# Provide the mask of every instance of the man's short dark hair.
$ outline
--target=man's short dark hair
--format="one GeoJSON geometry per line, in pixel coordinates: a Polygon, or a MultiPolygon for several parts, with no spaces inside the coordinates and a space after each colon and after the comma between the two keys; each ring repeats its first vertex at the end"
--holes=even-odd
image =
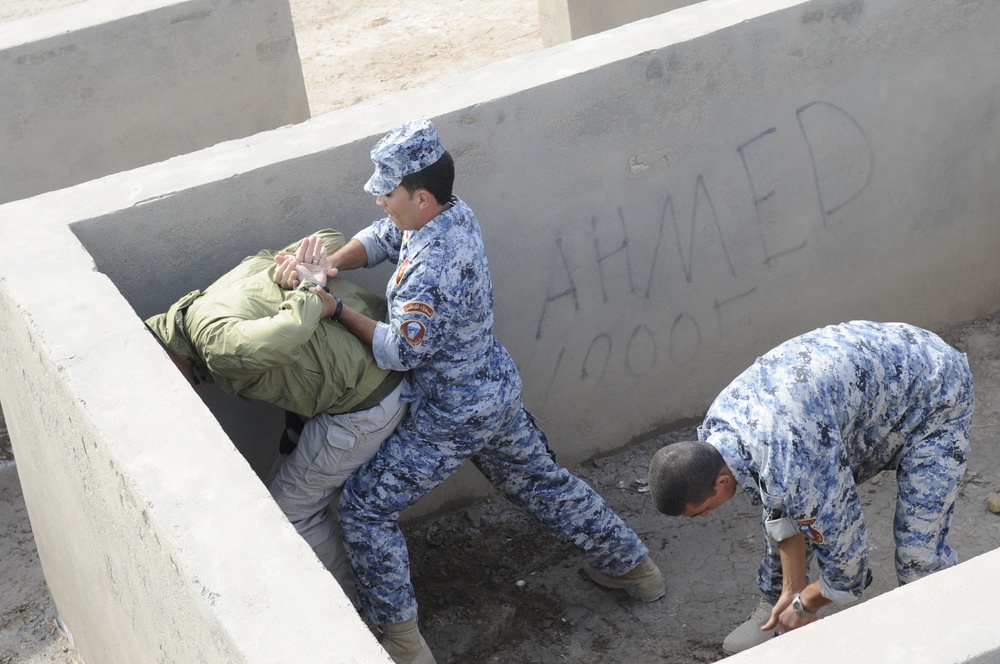
{"type": "Polygon", "coordinates": [[[725,463],[720,453],[710,444],[697,441],[682,441],[665,446],[656,452],[650,461],[648,478],[654,503],[659,511],[670,516],[677,516],[682,514],[686,506],[701,504],[715,493],[715,480],[725,463]]]}
{"type": "Polygon", "coordinates": [[[437,161],[419,171],[403,177],[400,183],[411,195],[419,189],[426,189],[432,194],[439,204],[444,205],[451,201],[455,174],[454,162],[450,154],[446,150],[437,161]]]}

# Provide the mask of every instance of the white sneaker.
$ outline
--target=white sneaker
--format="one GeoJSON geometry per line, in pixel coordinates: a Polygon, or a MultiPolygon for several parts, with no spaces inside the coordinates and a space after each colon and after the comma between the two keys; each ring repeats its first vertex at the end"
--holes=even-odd
{"type": "Polygon", "coordinates": [[[761,626],[767,622],[774,606],[762,597],[750,617],[735,629],[725,638],[722,647],[725,654],[732,655],[751,648],[767,641],[775,636],[773,631],[764,632],[760,630],[761,626]]]}

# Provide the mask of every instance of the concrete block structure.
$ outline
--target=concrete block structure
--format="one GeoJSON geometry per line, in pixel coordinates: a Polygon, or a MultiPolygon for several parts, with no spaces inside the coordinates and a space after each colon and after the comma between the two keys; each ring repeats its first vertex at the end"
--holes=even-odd
{"type": "Polygon", "coordinates": [[[726,664],[791,664],[802,661],[803,652],[809,652],[808,659],[819,664],[839,664],[845,662],[881,662],[894,664],[937,663],[991,664],[1000,660],[1000,642],[984,612],[997,607],[995,592],[1000,585],[1000,551],[994,550],[951,568],[870,599],[857,607],[828,616],[806,629],[794,631],[744,652],[726,658],[726,664]]]}
{"type": "Polygon", "coordinates": [[[0,24],[0,203],[36,195],[252,134],[309,119],[309,112],[288,0],[140,0],[124,3],[113,0],[93,0],[0,24]]]}
{"type": "MultiPolygon", "coordinates": [[[[496,331],[523,371],[526,399],[566,466],[702,413],[720,389],[760,353],[813,327],[851,319],[902,320],[934,329],[998,310],[1000,189],[994,186],[1000,154],[1000,5],[990,0],[711,0],[485,68],[457,82],[441,82],[77,186],[0,206],[0,391],[44,571],[57,604],[86,661],[330,662],[325,644],[337,643],[338,662],[387,661],[343,597],[272,503],[258,477],[273,459],[281,421],[275,410],[189,389],[141,322],[261,247],[277,247],[324,226],[352,234],[379,215],[362,186],[371,171],[367,150],[399,121],[420,116],[433,118],[458,167],[456,193],[474,208],[482,225],[496,291],[496,331]],[[52,278],[38,249],[58,248],[58,278],[52,278]]],[[[997,589],[989,554],[840,614],[821,628],[848,640],[884,615],[910,616],[913,606],[959,602],[971,584],[997,589]]],[[[422,500],[415,514],[484,493],[483,482],[470,469],[422,500]]],[[[954,661],[981,661],[1000,646],[1000,635],[981,632],[953,649],[954,661]]],[[[768,661],[798,661],[794,634],[770,644],[768,661]]],[[[938,630],[908,633],[912,653],[940,642],[938,630]]],[[[389,268],[348,275],[381,292],[389,268]]]]}
{"type": "Polygon", "coordinates": [[[674,9],[692,4],[701,0],[618,0],[614,2],[603,0],[538,0],[540,24],[543,44],[547,47],[576,39],[621,26],[631,22],[661,14],[674,9]]]}

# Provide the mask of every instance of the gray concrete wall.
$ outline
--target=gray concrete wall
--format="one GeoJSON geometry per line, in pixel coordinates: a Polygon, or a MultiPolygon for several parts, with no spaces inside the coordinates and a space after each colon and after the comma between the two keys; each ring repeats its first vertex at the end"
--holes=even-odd
{"type": "MultiPolygon", "coordinates": [[[[521,367],[528,406],[539,415],[556,449],[569,465],[679,420],[699,415],[736,372],[778,342],[819,325],[855,318],[899,319],[934,328],[996,310],[1000,302],[996,289],[999,193],[992,187],[997,156],[998,47],[989,32],[996,10],[986,2],[930,3],[925,8],[891,0],[869,3],[715,0],[481,70],[459,83],[430,86],[166,164],[101,186],[100,207],[73,230],[141,317],[163,310],[178,295],[205,284],[242,256],[329,225],[353,233],[379,213],[361,187],[371,166],[366,153],[381,132],[410,115],[432,116],[459,163],[458,193],[476,209],[484,228],[497,294],[497,333],[521,367]]],[[[261,409],[238,405],[239,415],[219,415],[255,468],[267,466],[274,448],[235,431],[261,409]]],[[[351,275],[373,290],[382,291],[388,272],[384,269],[351,275]]]]}
{"type": "Polygon", "coordinates": [[[1000,551],[995,550],[928,577],[870,599],[851,609],[827,616],[805,629],[794,631],[749,650],[725,659],[726,664],[794,664],[806,659],[817,664],[842,664],[846,662],[877,662],[881,664],[991,664],[1000,661],[1000,641],[989,617],[1000,608],[997,591],[1000,586],[1000,551]]]}
{"type": "Polygon", "coordinates": [[[91,1],[0,24],[0,199],[2,203],[57,189],[248,135],[308,119],[309,113],[288,0],[139,0],[125,4],[116,0],[91,1]]]}
{"type": "Polygon", "coordinates": [[[538,0],[539,20],[543,44],[547,47],[594,34],[695,3],[702,0],[618,0],[611,2],[604,0],[538,0]]]}
{"type": "MultiPolygon", "coordinates": [[[[67,286],[35,288],[0,277],[0,389],[26,502],[47,584],[79,652],[87,662],[190,662],[327,663],[334,647],[342,662],[389,662],[348,601],[289,524],[214,419],[185,383],[169,373],[151,383],[142,377],[158,373],[163,353],[148,347],[147,335],[131,310],[65,229],[46,228],[67,277],[67,286]],[[103,332],[89,326],[70,331],[64,325],[81,315],[106,321],[103,332]]],[[[31,251],[5,233],[2,243],[5,251],[31,251]]]]}
{"type": "MultiPolygon", "coordinates": [[[[327,225],[353,233],[378,215],[372,199],[360,189],[369,174],[368,148],[388,128],[415,115],[433,118],[458,163],[457,193],[478,211],[496,288],[497,333],[521,367],[527,400],[567,466],[704,411],[717,392],[756,356],[789,337],[820,325],[856,318],[907,321],[934,329],[998,310],[1000,192],[995,186],[1000,121],[1000,5],[990,0],[871,0],[867,2],[710,0],[703,3],[480,70],[459,81],[434,84],[165,162],[0,207],[0,331],[4,339],[0,391],[46,576],[71,629],[105,648],[100,630],[77,608],[84,598],[113,592],[102,621],[138,629],[135,649],[159,641],[145,630],[168,616],[182,626],[197,620],[191,639],[260,647],[267,626],[304,577],[305,605],[335,601],[251,471],[261,472],[275,452],[277,414],[230,399],[201,399],[187,388],[140,322],[264,245],[274,247],[327,225]],[[61,279],[51,279],[38,257],[38,248],[59,247],[61,279]],[[246,587],[247,565],[266,568],[261,587],[246,587]],[[166,609],[146,605],[157,591],[171,597],[166,609]],[[53,488],[52,472],[68,484],[53,488]]],[[[420,503],[415,514],[484,490],[474,471],[465,471],[420,503]]],[[[382,268],[350,276],[380,291],[389,272],[382,268]]],[[[913,638],[937,638],[929,629],[913,638]]]]}

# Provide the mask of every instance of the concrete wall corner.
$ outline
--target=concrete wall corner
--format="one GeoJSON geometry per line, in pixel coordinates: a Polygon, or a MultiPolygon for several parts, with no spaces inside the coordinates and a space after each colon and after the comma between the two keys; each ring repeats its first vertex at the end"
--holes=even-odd
{"type": "Polygon", "coordinates": [[[702,0],[618,0],[614,2],[603,0],[538,0],[540,25],[544,47],[548,47],[615,28],[637,20],[654,16],[685,6],[696,3],[702,0]]]}
{"type": "Polygon", "coordinates": [[[111,0],[94,0],[0,24],[0,155],[0,203],[22,199],[249,135],[309,119],[309,110],[288,0],[233,2],[222,0],[147,0],[143,3],[122,3],[111,0]]]}

